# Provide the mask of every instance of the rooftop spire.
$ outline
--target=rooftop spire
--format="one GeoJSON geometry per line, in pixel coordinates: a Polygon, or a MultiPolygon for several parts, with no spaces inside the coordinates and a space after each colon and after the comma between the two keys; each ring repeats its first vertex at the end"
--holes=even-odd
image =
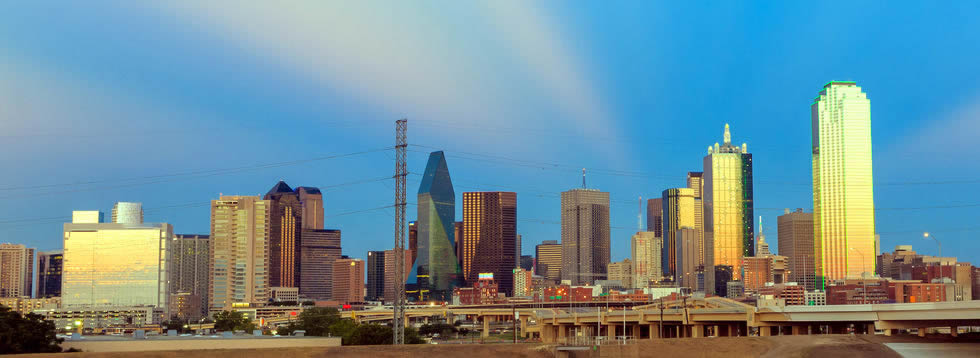
{"type": "Polygon", "coordinates": [[[587,188],[586,183],[586,168],[582,168],[582,184],[583,189],[587,188]]]}
{"type": "Polygon", "coordinates": [[[731,143],[731,139],[730,130],[729,124],[726,123],[725,125],[724,132],[724,144],[729,144],[731,143]]]}

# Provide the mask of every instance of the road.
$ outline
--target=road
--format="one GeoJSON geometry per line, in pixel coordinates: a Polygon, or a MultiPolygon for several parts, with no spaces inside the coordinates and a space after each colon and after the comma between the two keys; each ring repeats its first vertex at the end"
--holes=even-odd
{"type": "Polygon", "coordinates": [[[885,343],[886,346],[895,351],[904,357],[911,358],[941,358],[980,357],[980,343],[885,343]]]}

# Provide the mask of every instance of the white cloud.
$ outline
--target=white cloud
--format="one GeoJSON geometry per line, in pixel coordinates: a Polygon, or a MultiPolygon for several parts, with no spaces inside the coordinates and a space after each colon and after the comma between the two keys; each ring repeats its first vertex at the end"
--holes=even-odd
{"type": "MultiPolygon", "coordinates": [[[[506,1],[489,2],[482,7],[460,9],[459,4],[438,2],[290,2],[283,4],[229,1],[180,1],[152,3],[165,13],[172,13],[192,26],[214,33],[236,46],[310,77],[327,87],[345,91],[388,112],[419,119],[466,125],[487,125],[507,128],[520,127],[553,128],[608,137],[615,134],[614,124],[602,107],[599,96],[592,88],[586,70],[566,45],[567,39],[550,20],[528,2],[506,1]],[[469,51],[482,45],[468,42],[482,39],[466,37],[471,32],[490,33],[494,43],[485,45],[488,52],[500,48],[514,52],[509,54],[530,78],[515,79],[528,87],[541,88],[547,93],[538,94],[561,118],[542,118],[513,107],[526,100],[519,91],[509,91],[512,83],[500,84],[500,71],[487,65],[479,51],[469,51]],[[447,7],[460,11],[448,15],[447,7]]],[[[481,139],[477,133],[450,128],[464,141],[481,139]]],[[[515,142],[535,142],[532,137],[515,142]]]]}
{"type": "Polygon", "coordinates": [[[980,96],[948,112],[938,115],[934,118],[925,120],[923,125],[917,128],[911,128],[907,134],[893,144],[893,153],[905,153],[900,158],[905,165],[909,165],[908,160],[918,161],[922,163],[956,163],[963,169],[964,165],[977,168],[980,163],[975,154],[977,143],[980,138],[980,96]]]}

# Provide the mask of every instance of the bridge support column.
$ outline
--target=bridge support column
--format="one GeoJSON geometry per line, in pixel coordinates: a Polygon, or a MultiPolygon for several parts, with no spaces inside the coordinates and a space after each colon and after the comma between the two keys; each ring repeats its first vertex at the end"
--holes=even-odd
{"type": "Polygon", "coordinates": [[[958,337],[958,326],[951,326],[950,329],[950,333],[952,337],[958,337]]]}
{"type": "Polygon", "coordinates": [[[522,338],[527,338],[528,336],[527,328],[528,318],[527,316],[522,316],[520,319],[520,333],[522,338]]]}
{"type": "Polygon", "coordinates": [[[772,331],[771,327],[766,326],[757,327],[759,328],[759,336],[763,337],[767,337],[771,336],[772,331]]]}
{"type": "Polygon", "coordinates": [[[698,324],[694,324],[696,325],[692,325],[692,337],[697,338],[703,338],[704,336],[704,325],[698,324]]]}
{"type": "Polygon", "coordinates": [[[685,329],[684,325],[681,324],[676,326],[676,333],[675,337],[678,338],[683,338],[684,336],[685,329]]]}
{"type": "Polygon", "coordinates": [[[794,335],[806,335],[808,327],[806,326],[795,326],[795,325],[791,327],[791,334],[794,335]]]}
{"type": "Polygon", "coordinates": [[[875,327],[874,323],[868,323],[864,324],[864,334],[875,334],[875,327]]]}
{"type": "Polygon", "coordinates": [[[615,325],[613,324],[607,324],[606,329],[607,327],[607,337],[614,340],[617,335],[617,330],[615,325]]]}
{"type": "Polygon", "coordinates": [[[566,342],[567,332],[567,328],[565,325],[559,324],[557,326],[556,324],[557,330],[557,342],[561,344],[567,343],[566,342]]]}
{"type": "Polygon", "coordinates": [[[884,335],[887,336],[892,336],[898,333],[898,330],[896,329],[885,329],[884,331],[884,335]]]}
{"type": "Polygon", "coordinates": [[[922,328],[918,328],[918,334],[917,332],[918,337],[924,337],[926,336],[926,332],[927,328],[925,327],[920,327],[922,328]]]}
{"type": "Polygon", "coordinates": [[[650,331],[649,337],[650,339],[661,338],[660,335],[659,325],[651,323],[650,325],[649,323],[649,333],[650,331]]]}
{"type": "Polygon", "coordinates": [[[554,326],[550,324],[541,324],[541,329],[540,334],[542,343],[554,343],[554,326]]]}
{"type": "Polygon", "coordinates": [[[481,317],[481,318],[483,322],[483,328],[481,333],[481,337],[486,339],[489,335],[489,329],[490,317],[486,316],[481,317]]]}

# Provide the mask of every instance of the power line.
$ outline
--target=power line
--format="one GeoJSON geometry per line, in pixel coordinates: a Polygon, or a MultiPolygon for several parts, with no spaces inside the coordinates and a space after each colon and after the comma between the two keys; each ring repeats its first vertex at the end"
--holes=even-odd
{"type": "MultiPolygon", "coordinates": [[[[453,151],[445,156],[463,159],[504,164],[565,172],[578,172],[583,167],[574,165],[534,160],[512,158],[491,154],[462,151],[453,151]]],[[[600,168],[589,168],[589,173],[612,176],[665,179],[676,179],[680,176],[658,175],[642,172],[600,168]]],[[[961,184],[980,183],[980,179],[965,179],[961,180],[929,181],[883,182],[878,182],[871,184],[877,186],[929,185],[961,184]]],[[[798,182],[776,181],[756,180],[755,183],[764,184],[796,185],[805,186],[811,186],[812,182],[798,182]]],[[[417,144],[410,144],[409,146],[438,150],[442,148],[417,144]]],[[[412,151],[420,153],[427,153],[423,151],[412,151]]]]}
{"type": "MultiPolygon", "coordinates": [[[[282,167],[340,158],[371,153],[390,150],[392,147],[379,148],[355,152],[296,160],[276,162],[264,163],[254,165],[224,168],[214,169],[207,169],[176,173],[117,179],[109,179],[67,183],[51,184],[0,188],[0,191],[12,191],[21,190],[42,189],[60,187],[71,187],[118,182],[126,182],[148,180],[155,180],[150,182],[131,184],[129,186],[150,184],[168,181],[155,181],[161,179],[179,177],[200,177],[229,174],[252,170],[282,167]]],[[[36,195],[36,193],[32,193],[29,195],[36,195]]]]}

